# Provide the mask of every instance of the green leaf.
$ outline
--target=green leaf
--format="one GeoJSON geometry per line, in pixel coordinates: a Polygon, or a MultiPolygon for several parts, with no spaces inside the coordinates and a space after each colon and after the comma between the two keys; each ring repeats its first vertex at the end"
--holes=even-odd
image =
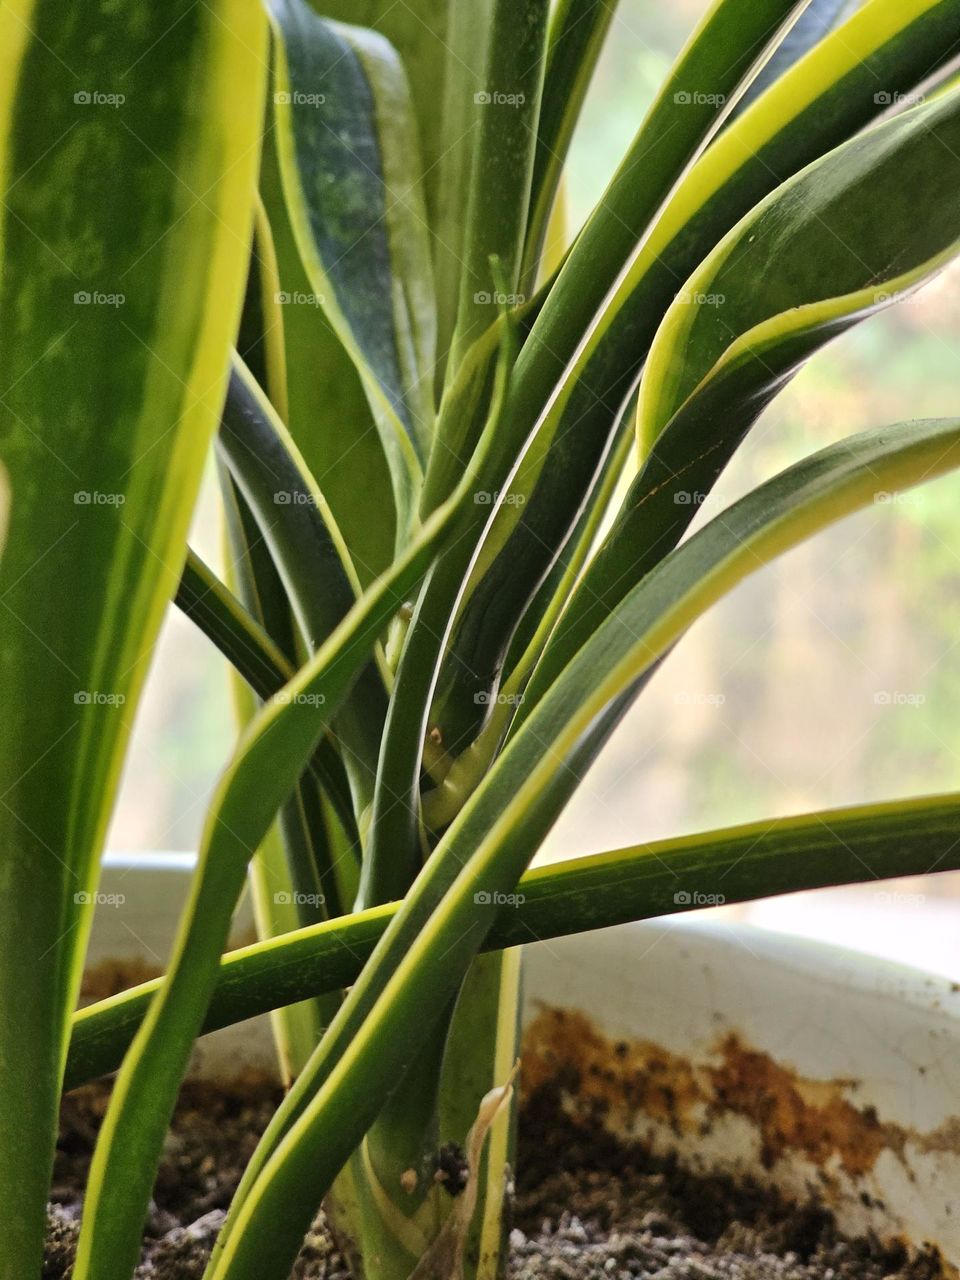
{"type": "Polygon", "coordinates": [[[293,669],[286,656],[262,626],[195,553],[189,550],[174,601],[182,611],[216,646],[253,690],[262,698],[270,697],[292,676],[293,669]]]}
{"type": "Polygon", "coordinates": [[[0,1038],[2,1042],[0,1189],[9,1217],[0,1244],[0,1273],[38,1275],[62,1060],[79,981],[101,848],[138,695],[164,610],[176,586],[185,553],[185,534],[220,407],[247,262],[263,97],[266,24],[255,6],[229,0],[198,6],[179,0],[160,8],[144,1],[67,12],[52,0],[14,0],[0,11],[0,165],[5,193],[0,225],[0,440],[12,498],[0,617],[0,689],[5,715],[0,758],[3,927],[0,931],[0,1038]]]}
{"type": "MultiPolygon", "coordinates": [[[[827,151],[847,140],[886,109],[886,105],[951,57],[960,15],[960,0],[874,0],[810,52],[713,141],[670,191],[670,182],[647,185],[657,166],[652,161],[621,168],[622,186],[618,201],[608,192],[597,211],[596,232],[584,229],[546,300],[519,359],[506,417],[519,445],[537,423],[537,434],[512,485],[516,492],[529,497],[555,438],[588,457],[607,436],[612,418],[635,385],[656,329],[680,286],[736,222],[781,183],[827,151]],[[608,277],[601,257],[619,237],[627,254],[641,240],[584,343],[580,340],[624,259],[618,257],[608,277]],[[621,228],[606,225],[614,212],[621,228]],[[642,228],[656,215],[645,236],[642,228]]],[[[680,111],[673,134],[685,128],[687,110],[697,119],[696,94],[712,99],[720,91],[715,79],[685,79],[683,56],[671,82],[686,100],[669,106],[680,111]]],[[[528,505],[504,504],[497,532],[474,569],[474,583],[486,572],[528,505]]],[[[536,567],[524,572],[516,560],[511,562],[510,589],[519,594],[536,582],[536,567]]],[[[688,48],[692,58],[712,20],[720,22],[727,9],[721,4],[688,48]]],[[[575,512],[577,504],[566,495],[555,502],[558,511],[575,512]]],[[[742,52],[740,30],[727,26],[726,37],[742,52]]],[[[578,485],[592,472],[589,466],[569,472],[578,485]]],[[[710,69],[712,53],[699,58],[695,66],[710,69]]]]}
{"type": "Polygon", "coordinates": [[[856,137],[781,186],[733,229],[686,282],[666,315],[650,351],[641,387],[638,421],[642,452],[647,452],[667,422],[719,377],[731,380],[731,366],[767,364],[763,381],[754,370],[750,395],[762,399],[795,369],[798,351],[810,351],[865,316],[919,286],[952,257],[960,242],[960,215],[950,198],[960,179],[960,91],[952,90],[856,137]],[[918,210],[914,191],[924,190],[923,206],[918,210]]]}
{"type": "Polygon", "coordinates": [[[780,187],[735,227],[680,290],[653,344],[641,386],[639,421],[646,462],[625,500],[615,524],[562,617],[527,693],[533,700],[630,588],[678,542],[706,495],[753,423],[801,363],[837,334],[921,283],[953,256],[960,238],[960,212],[950,194],[960,182],[960,93],[952,92],[859,135],[780,187]],[[920,184],[931,196],[919,209],[911,194],[920,184]]]}
{"type": "Polygon", "coordinates": [[[404,537],[412,522],[423,463],[433,430],[432,390],[435,331],[433,288],[417,145],[405,77],[393,48],[378,34],[320,19],[303,0],[270,0],[269,7],[275,33],[275,124],[283,188],[292,228],[311,287],[356,367],[370,401],[390,467],[398,513],[398,530],[404,537]]]}
{"type": "Polygon", "coordinates": [[[444,387],[447,360],[458,310],[471,175],[478,131],[476,94],[485,90],[485,72],[492,25],[493,0],[472,0],[470,4],[454,3],[450,5],[446,42],[447,55],[439,125],[441,150],[436,162],[437,184],[434,217],[434,252],[438,321],[437,362],[435,385],[438,400],[444,387]]]}
{"type": "Polygon", "coordinates": [[[273,310],[274,332],[282,333],[286,367],[286,412],[271,397],[308,467],[318,483],[348,546],[361,584],[366,587],[387,568],[393,556],[396,534],[396,515],[390,475],[381,439],[357,369],[319,304],[302,263],[286,207],[278,165],[276,130],[269,130],[264,139],[260,186],[276,252],[277,268],[273,310]]]}
{"type": "Polygon", "coordinates": [[[217,790],[204,829],[198,869],[177,937],[169,970],[117,1078],[91,1167],[75,1272],[76,1280],[113,1280],[131,1274],[138,1258],[140,1237],[161,1148],[193,1040],[201,1028],[250,858],[265,838],[281,805],[288,798],[320,739],[344,703],[389,620],[426,571],[442,537],[452,535],[456,519],[470,498],[475,473],[470,469],[455,494],[424,523],[414,541],[391,567],[359,600],[313,656],[250,723],[217,790]],[[123,1197],[112,1194],[116,1186],[124,1187],[123,1197]]]}
{"type": "Polygon", "coordinates": [[[322,1195],[377,1114],[398,1075],[441,1014],[493,923],[489,905],[494,894],[510,892],[610,728],[603,713],[623,700],[705,609],[766,561],[890,489],[914,484],[960,465],[960,420],[937,420],[870,431],[801,462],[753,492],[677,550],[640,584],[574,659],[515,736],[447,832],[394,917],[315,1053],[260,1141],[266,1160],[255,1153],[212,1260],[209,1280],[279,1280],[286,1276],[322,1195]]]}
{"type": "MultiPolygon", "coordinates": [[[[713,6],[679,58],[627,156],[550,289],[519,358],[503,430],[511,435],[515,459],[530,432],[537,429],[471,572],[436,711],[437,727],[455,752],[477,728],[477,698],[492,706],[504,654],[513,630],[569,536],[624,405],[635,388],[648,345],[679,284],[729,227],[784,176],[879,112],[876,84],[926,74],[931,59],[943,54],[943,18],[898,41],[889,32],[910,25],[910,16],[885,0],[874,3],[891,10],[880,25],[882,53],[869,57],[879,39],[871,27],[843,32],[838,51],[854,69],[842,93],[830,94],[831,76],[843,78],[834,47],[783,78],[780,85],[690,166],[722,112],[796,5],[722,0],[713,6]],[[641,244],[595,328],[577,350],[590,321],[639,239],[641,244]],[[836,101],[821,115],[809,105],[811,81],[836,101]],[[750,120],[754,135],[770,140],[761,161],[752,157],[760,142],[746,136],[750,120]],[[717,195],[694,217],[695,201],[713,189],[717,195]]],[[[446,433],[443,413],[439,430],[456,457],[456,437],[446,433]]],[[[501,490],[507,477],[489,487],[501,490]]]]}
{"type": "Polygon", "coordinates": [[[437,108],[443,99],[452,59],[449,51],[453,41],[450,36],[451,25],[457,21],[458,10],[478,7],[457,5],[453,0],[405,0],[401,5],[392,0],[319,0],[315,6],[326,17],[374,29],[386,38],[398,52],[408,80],[415,113],[424,169],[424,189],[431,225],[435,223],[436,206],[441,197],[440,184],[441,162],[446,152],[448,139],[459,137],[448,132],[445,113],[437,108]]]}
{"type": "MultiPolygon", "coordinates": [[[[360,588],[347,549],[326,502],[289,435],[249,371],[237,360],[231,375],[219,437],[220,447],[269,547],[310,651],[315,653],[351,609],[360,588]]],[[[382,672],[372,663],[351,692],[335,726],[344,750],[358,813],[369,803],[379,750],[380,732],[388,705],[382,672]]]]}
{"type": "Polygon", "coordinates": [[[545,45],[549,0],[493,0],[486,54],[484,84],[475,95],[473,107],[474,142],[461,262],[459,303],[448,378],[455,373],[469,347],[494,321],[504,293],[512,306],[525,301],[516,295],[529,210],[538,117],[543,82],[545,45]]]}
{"type": "MultiPolygon", "coordinates": [[[[370,825],[370,842],[362,873],[357,906],[369,906],[403,896],[418,872],[426,846],[420,819],[420,786],[421,764],[428,754],[442,758],[444,746],[428,736],[428,719],[439,661],[449,634],[459,590],[486,508],[475,500],[488,466],[497,464],[489,449],[481,447],[455,492],[464,496],[456,536],[439,557],[424,582],[411,615],[397,669],[383,733],[370,825]]],[[[495,438],[516,352],[516,334],[511,318],[504,314],[494,390],[482,442],[495,438]]]]}
{"type": "MultiPolygon", "coordinates": [[[[802,0],[714,0],[678,57],[615,174],[578,237],[550,291],[519,368],[524,389],[532,389],[526,413],[540,411],[619,274],[677,183],[715,130],[726,103],[736,94],[783,28],[802,6],[802,0]]],[[[627,395],[628,385],[612,398],[618,403],[627,395]]],[[[643,351],[632,351],[638,366],[643,351]]],[[[756,196],[742,204],[744,213],[756,196]]]]}
{"type": "MultiPolygon", "coordinates": [[[[499,913],[483,945],[484,952],[698,908],[691,891],[722,894],[727,903],[873,879],[960,870],[960,797],[955,793],[822,811],[660,840],[528,870],[517,886],[519,905],[499,913]]],[[[226,953],[221,962],[217,985],[203,1029],[210,1032],[285,1005],[353,984],[400,904],[393,903],[226,953]]],[[[162,979],[156,978],[75,1013],[65,1087],[72,1088],[116,1069],[162,979]]]]}
{"type": "Polygon", "coordinates": [[[561,176],[572,136],[609,27],[616,11],[617,0],[559,0],[551,14],[543,94],[538,121],[529,217],[520,282],[521,291],[527,293],[535,285],[552,210],[559,191],[561,176]]]}
{"type": "Polygon", "coordinates": [[[741,114],[768,88],[774,83],[816,44],[827,35],[850,8],[849,0],[811,0],[764,65],[741,98],[736,102],[731,118],[741,114]]]}

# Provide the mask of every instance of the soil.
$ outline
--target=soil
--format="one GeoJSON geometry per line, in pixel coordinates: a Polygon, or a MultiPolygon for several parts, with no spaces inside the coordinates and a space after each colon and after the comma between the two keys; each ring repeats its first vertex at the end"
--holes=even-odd
{"type": "MultiPolygon", "coordinates": [[[[518,1145],[518,1177],[510,1245],[509,1280],[810,1280],[945,1280],[947,1273],[935,1251],[913,1252],[869,1238],[845,1239],[826,1210],[787,1204],[754,1184],[694,1175],[636,1145],[622,1145],[595,1127],[583,1128],[567,1117],[548,1088],[540,1088],[522,1109],[518,1145]]],[[[193,1082],[185,1087],[166,1147],[145,1236],[139,1280],[195,1280],[201,1273],[241,1170],[279,1099],[275,1085],[251,1079],[226,1089],[193,1082]]],[[[66,1280],[70,1275],[87,1169],[109,1090],[99,1083],[74,1091],[64,1102],[51,1201],[44,1280],[66,1280]]],[[[349,1274],[319,1215],[293,1274],[296,1280],[349,1280],[349,1274]]]]}

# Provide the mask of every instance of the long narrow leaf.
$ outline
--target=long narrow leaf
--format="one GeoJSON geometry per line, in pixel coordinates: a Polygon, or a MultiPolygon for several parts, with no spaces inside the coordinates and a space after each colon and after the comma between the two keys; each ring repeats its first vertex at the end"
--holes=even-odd
{"type": "Polygon", "coordinates": [[[254,1160],[211,1263],[209,1280],[279,1280],[286,1275],[322,1196],[378,1112],[393,1083],[411,1061],[424,1034],[438,1020],[493,923],[488,906],[494,895],[511,891],[602,741],[595,728],[605,709],[631,690],[704,610],[764,562],[869,501],[879,491],[913,484],[960,466],[960,421],[947,419],[870,431],[795,465],[741,501],[679,549],[639,586],[575,658],[504,752],[442,840],[388,928],[318,1048],[260,1142],[268,1158],[254,1160]]]}
{"type": "Polygon", "coordinates": [[[376,33],[325,21],[303,0],[269,0],[275,35],[275,123],[284,193],[293,230],[312,289],[354,361],[371,402],[391,471],[402,534],[410,528],[422,468],[433,427],[432,401],[435,318],[430,259],[415,130],[410,115],[406,79],[392,46],[376,33]]]}
{"type": "MultiPolygon", "coordinates": [[[[719,895],[727,904],[802,890],[883,878],[960,869],[960,799],[955,794],[830,810],[662,840],[575,859],[526,872],[517,886],[517,905],[499,913],[482,949],[491,950],[699,908],[698,895],[719,895]]],[[[399,906],[393,903],[227,953],[222,959],[218,982],[203,1029],[207,1033],[303,999],[352,985],[399,906]]],[[[163,979],[155,979],[81,1010],[75,1015],[65,1085],[69,1089],[115,1069],[163,979]]]]}
{"type": "Polygon", "coordinates": [[[588,571],[556,630],[528,693],[532,701],[627,591],[679,541],[706,495],[753,423],[801,363],[833,337],[922,283],[952,256],[960,240],[960,211],[953,197],[960,175],[960,93],[954,91],[865,132],[812,165],[776,191],[733,229],[679,292],[659,331],[643,376],[639,417],[646,462],[624,503],[615,526],[588,571]],[[920,186],[931,195],[919,210],[911,193],[920,186]]]}
{"type": "Polygon", "coordinates": [[[140,1235],[163,1142],[192,1043],[202,1025],[250,858],[266,836],[281,804],[290,794],[321,737],[344,702],[387,623],[427,569],[441,538],[447,535],[470,496],[474,473],[468,471],[454,496],[428,520],[392,569],[364,594],[312,658],[253,719],[219,785],[204,831],[198,869],[169,970],[119,1074],[92,1164],[75,1272],[76,1280],[113,1280],[132,1273],[138,1256],[140,1235]],[[124,1197],[111,1195],[114,1186],[124,1186],[124,1197]]]}
{"type": "Polygon", "coordinates": [[[264,85],[265,23],[257,8],[239,0],[86,7],[68,12],[53,0],[14,0],[0,9],[0,255],[0,453],[10,481],[11,513],[2,582],[0,692],[5,714],[0,754],[0,894],[6,906],[0,940],[0,1189],[8,1221],[0,1242],[0,1274],[38,1275],[60,1070],[79,982],[100,852],[134,712],[160,622],[184,562],[186,530],[221,403],[230,342],[237,322],[248,253],[264,85]]]}

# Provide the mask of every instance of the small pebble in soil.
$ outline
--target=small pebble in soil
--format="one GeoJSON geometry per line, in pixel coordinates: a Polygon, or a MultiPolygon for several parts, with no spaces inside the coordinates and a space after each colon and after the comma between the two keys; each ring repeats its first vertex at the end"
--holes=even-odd
{"type": "MultiPolygon", "coordinates": [[[[946,1280],[939,1256],[929,1251],[910,1254],[901,1246],[885,1247],[874,1238],[847,1239],[840,1235],[830,1214],[818,1207],[796,1208],[752,1184],[721,1178],[691,1176],[669,1160],[656,1159],[640,1146],[625,1147],[597,1129],[573,1126],[553,1099],[544,1094],[528,1102],[521,1114],[518,1148],[519,1171],[509,1251],[508,1280],[946,1280]]],[[[185,1088],[166,1147],[150,1210],[137,1280],[196,1280],[200,1278],[239,1176],[279,1099],[275,1085],[253,1079],[229,1090],[192,1083],[185,1088]]],[[[108,1089],[97,1084],[73,1092],[64,1103],[50,1206],[43,1280],[69,1280],[78,1234],[84,1184],[95,1137],[106,1107],[108,1089]]],[[[298,1260],[291,1280],[350,1280],[349,1271],[319,1214],[298,1260]]],[[[454,1185],[463,1157],[451,1148],[437,1163],[454,1185]]]]}

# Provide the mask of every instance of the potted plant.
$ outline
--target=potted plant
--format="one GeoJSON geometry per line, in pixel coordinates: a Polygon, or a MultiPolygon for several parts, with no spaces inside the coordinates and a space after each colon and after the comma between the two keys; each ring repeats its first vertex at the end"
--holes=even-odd
{"type": "Polygon", "coordinates": [[[661,660],[700,614],[758,566],[846,514],[960,463],[960,420],[915,421],[855,433],[775,476],[685,539],[695,513],[754,422],[795,370],[833,336],[921,285],[955,255],[959,237],[960,91],[948,81],[960,10],[957,0],[871,0],[826,36],[837,7],[775,0],[717,0],[689,39],[599,205],[564,253],[547,254],[564,155],[611,10],[588,0],[366,6],[362,28],[350,6],[235,0],[63,13],[49,0],[3,10],[2,414],[7,503],[0,674],[4,703],[0,961],[0,1197],[6,1208],[0,1272],[37,1276],[61,1086],[120,1066],[87,1185],[74,1280],[132,1276],[162,1145],[194,1041],[204,1028],[273,1009],[289,1089],[247,1166],[205,1272],[209,1280],[285,1278],[321,1201],[358,1278],[500,1273],[517,1040],[518,942],[694,906],[723,866],[730,896],[749,896],[956,863],[956,798],[938,797],[678,840],[524,874],[584,771],[661,660]],[[244,729],[211,805],[188,900],[164,978],[72,1019],[97,888],[101,845],[137,697],[163,612],[174,599],[235,666],[244,729]],[[185,542],[202,468],[215,438],[234,580],[221,582],[185,542]],[[248,875],[264,942],[239,955],[223,955],[248,875]],[[441,1151],[458,1149],[460,1196],[435,1178],[441,1151]]]}

